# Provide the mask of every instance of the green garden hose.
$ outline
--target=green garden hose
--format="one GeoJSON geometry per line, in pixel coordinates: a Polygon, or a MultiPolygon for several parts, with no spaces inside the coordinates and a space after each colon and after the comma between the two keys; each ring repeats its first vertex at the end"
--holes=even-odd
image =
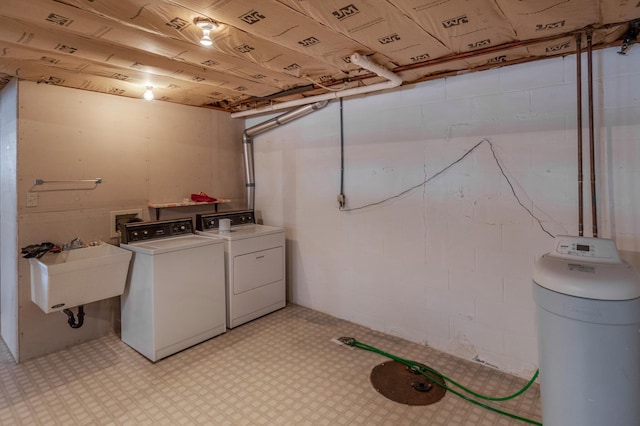
{"type": "Polygon", "coordinates": [[[437,376],[456,386],[473,397],[489,401],[506,401],[515,398],[525,392],[533,384],[539,373],[538,369],[529,382],[523,388],[511,395],[503,397],[491,397],[477,393],[458,383],[452,379],[438,372],[423,364],[396,356],[364,343],[360,342],[353,338],[347,337],[342,337],[338,339],[343,344],[376,353],[383,356],[405,365],[413,371],[421,374],[433,382],[463,399],[493,412],[521,421],[532,424],[542,426],[542,423],[510,413],[503,411],[472,398],[452,388],[446,384],[442,384],[432,376],[437,376]]]}

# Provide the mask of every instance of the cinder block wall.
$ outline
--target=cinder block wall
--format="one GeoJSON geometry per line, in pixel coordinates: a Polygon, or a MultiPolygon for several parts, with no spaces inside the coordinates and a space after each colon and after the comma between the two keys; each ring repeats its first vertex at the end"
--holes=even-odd
{"type": "MultiPolygon", "coordinates": [[[[264,223],[286,227],[289,293],[293,302],[466,358],[484,362],[526,377],[537,368],[535,309],[531,289],[534,260],[552,248],[554,241],[518,203],[496,164],[488,143],[484,141],[475,151],[428,184],[383,204],[350,212],[338,212],[336,197],[340,190],[340,115],[338,102],[332,102],[326,109],[256,137],[256,208],[264,223]]],[[[577,154],[575,56],[571,56],[426,82],[391,93],[344,100],[345,176],[344,185],[349,209],[386,199],[429,178],[483,140],[488,139],[521,202],[539,218],[550,234],[578,234],[577,154]]],[[[640,85],[640,50],[621,56],[611,49],[594,53],[598,188],[600,236],[615,238],[620,248],[640,251],[640,168],[640,85]]],[[[585,236],[591,236],[590,207],[585,210],[585,236]]],[[[589,199],[588,167],[585,163],[585,199],[589,199]]],[[[248,119],[247,127],[264,121],[266,117],[248,119]]],[[[586,108],[584,112],[585,144],[588,137],[586,108]]],[[[586,57],[582,74],[586,81],[586,57]]]]}

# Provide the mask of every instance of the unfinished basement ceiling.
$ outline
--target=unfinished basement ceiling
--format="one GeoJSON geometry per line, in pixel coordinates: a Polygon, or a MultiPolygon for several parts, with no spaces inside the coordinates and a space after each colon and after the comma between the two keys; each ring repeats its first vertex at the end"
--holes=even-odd
{"type": "Polygon", "coordinates": [[[26,80],[136,98],[142,97],[147,86],[153,86],[156,99],[182,104],[217,108],[232,112],[267,106],[337,90],[378,83],[384,80],[350,62],[350,55],[356,52],[400,75],[406,84],[454,74],[572,53],[576,51],[575,32],[591,30],[594,48],[621,44],[640,15],[640,0],[208,0],[0,0],[0,89],[13,76],[26,80]],[[199,44],[203,31],[193,23],[195,18],[210,18],[220,25],[210,33],[214,44],[208,48],[199,44]]]}

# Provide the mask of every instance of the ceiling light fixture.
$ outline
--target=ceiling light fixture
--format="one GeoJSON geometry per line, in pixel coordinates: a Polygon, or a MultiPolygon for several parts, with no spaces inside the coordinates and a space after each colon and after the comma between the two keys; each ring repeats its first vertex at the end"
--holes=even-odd
{"type": "Polygon", "coordinates": [[[218,24],[209,18],[204,18],[200,17],[194,19],[195,25],[202,29],[203,35],[201,39],[200,38],[200,43],[205,46],[211,46],[213,43],[213,41],[210,37],[210,32],[218,27],[218,24]]]}
{"type": "Polygon", "coordinates": [[[147,85],[146,90],[143,95],[144,99],[148,101],[153,100],[154,98],[154,94],[152,90],[153,88],[152,86],[148,86],[147,85]]]}

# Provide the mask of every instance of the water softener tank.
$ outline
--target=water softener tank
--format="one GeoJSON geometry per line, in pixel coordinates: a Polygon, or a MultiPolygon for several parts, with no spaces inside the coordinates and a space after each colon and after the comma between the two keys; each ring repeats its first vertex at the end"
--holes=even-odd
{"type": "Polygon", "coordinates": [[[630,265],[620,259],[615,243],[611,240],[582,237],[557,236],[554,250],[542,256],[535,264],[533,277],[534,297],[537,307],[538,344],[543,423],[545,426],[588,425],[640,426],[640,276],[630,265]]]}

